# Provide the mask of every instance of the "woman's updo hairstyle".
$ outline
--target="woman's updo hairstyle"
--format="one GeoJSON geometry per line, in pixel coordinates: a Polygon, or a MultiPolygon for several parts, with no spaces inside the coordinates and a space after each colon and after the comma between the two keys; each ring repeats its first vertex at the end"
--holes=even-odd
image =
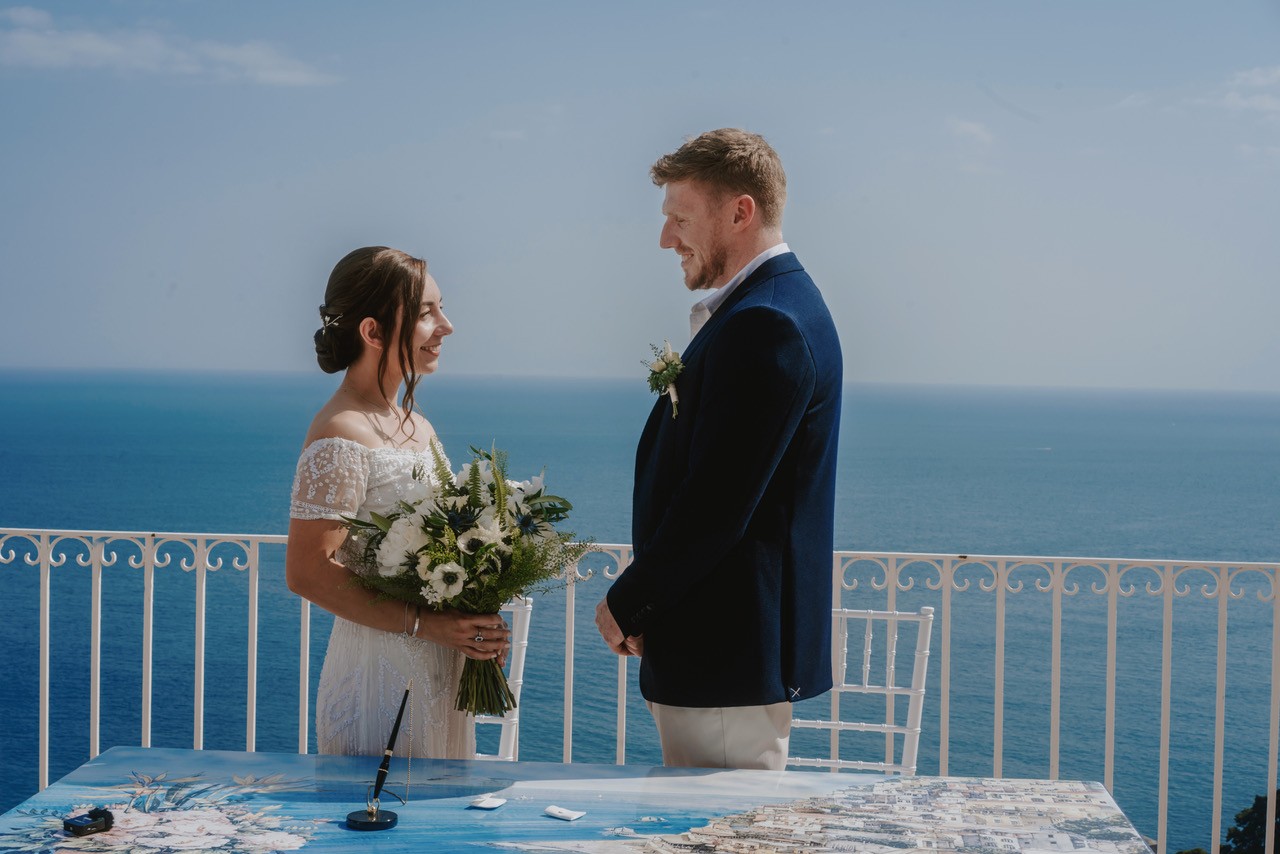
{"type": "MultiPolygon", "coordinates": [[[[359,329],[360,322],[367,317],[374,319],[383,335],[389,337],[398,327],[399,339],[396,351],[406,388],[402,403],[406,414],[412,410],[414,388],[418,379],[414,366],[413,339],[416,319],[420,311],[427,268],[425,261],[389,247],[375,246],[354,250],[339,261],[329,277],[324,303],[319,308],[322,324],[314,336],[317,363],[327,374],[346,370],[364,351],[359,329]]],[[[379,359],[377,378],[381,385],[392,348],[388,340],[379,359]]]]}

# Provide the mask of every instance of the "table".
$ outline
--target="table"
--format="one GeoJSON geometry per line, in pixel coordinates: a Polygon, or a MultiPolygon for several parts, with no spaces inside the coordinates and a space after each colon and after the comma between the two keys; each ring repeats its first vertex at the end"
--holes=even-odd
{"type": "Polygon", "coordinates": [[[169,852],[199,850],[236,852],[305,851],[473,851],[491,847],[511,851],[867,851],[897,854],[905,849],[1073,852],[1091,850],[1117,854],[1149,854],[1149,850],[1100,784],[1088,782],[880,776],[816,771],[780,772],[495,761],[393,760],[388,788],[402,791],[409,773],[409,803],[404,806],[384,794],[381,806],[397,811],[400,825],[390,830],[362,833],[345,828],[346,813],[363,807],[378,758],[114,747],[0,817],[0,850],[127,851],[169,852]],[[113,830],[75,839],[62,830],[63,817],[104,805],[116,816],[113,830]],[[575,821],[561,821],[543,812],[551,804],[586,814],[575,821]],[[471,807],[473,799],[491,793],[507,800],[496,810],[471,807]]]}

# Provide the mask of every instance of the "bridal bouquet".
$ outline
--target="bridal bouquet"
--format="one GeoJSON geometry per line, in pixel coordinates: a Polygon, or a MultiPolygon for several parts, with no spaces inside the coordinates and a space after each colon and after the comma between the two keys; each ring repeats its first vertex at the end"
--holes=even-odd
{"type": "MultiPolygon", "coordinates": [[[[422,468],[413,472],[417,488],[412,502],[403,501],[388,515],[372,514],[368,521],[348,517],[343,521],[352,532],[364,571],[356,574],[360,583],[385,598],[476,614],[496,613],[508,599],[536,590],[550,589],[566,567],[586,553],[589,544],[573,542],[573,535],[553,526],[566,519],[573,506],[566,499],[546,493],[541,475],[521,482],[506,479],[506,453],[471,448],[473,458],[455,475],[433,443],[433,478],[422,468]]],[[[456,709],[477,714],[501,715],[515,707],[515,701],[497,659],[479,660],[467,658],[461,675],[456,709]]]]}

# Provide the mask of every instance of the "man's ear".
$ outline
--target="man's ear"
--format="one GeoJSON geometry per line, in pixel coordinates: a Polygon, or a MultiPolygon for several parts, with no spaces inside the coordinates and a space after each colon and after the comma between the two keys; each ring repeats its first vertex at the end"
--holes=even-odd
{"type": "Polygon", "coordinates": [[[741,228],[750,225],[755,219],[757,212],[757,204],[753,197],[748,194],[743,194],[736,197],[733,201],[733,217],[732,221],[735,228],[741,228]]]}
{"type": "Polygon", "coordinates": [[[365,317],[361,321],[358,327],[359,334],[363,343],[367,346],[379,349],[383,347],[382,331],[378,322],[373,317],[365,317]]]}

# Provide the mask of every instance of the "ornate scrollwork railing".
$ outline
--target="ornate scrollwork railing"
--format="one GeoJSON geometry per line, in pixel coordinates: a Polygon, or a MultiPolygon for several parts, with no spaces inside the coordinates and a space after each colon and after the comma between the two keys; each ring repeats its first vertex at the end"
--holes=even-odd
{"type": "MultiPolygon", "coordinates": [[[[938,775],[952,771],[952,725],[956,719],[954,673],[971,662],[955,658],[957,604],[987,608],[977,631],[991,648],[991,776],[1003,776],[1006,756],[1006,687],[1019,673],[1006,674],[1007,651],[1026,628],[1025,603],[1036,602],[1037,632],[1047,623],[1048,716],[1046,777],[1058,777],[1062,747],[1064,658],[1072,659],[1063,634],[1068,601],[1094,601],[1105,611],[1105,667],[1103,699],[1103,783],[1113,792],[1117,770],[1118,660],[1122,655],[1121,610],[1146,602],[1159,609],[1160,645],[1157,841],[1165,847],[1171,770],[1175,602],[1212,602],[1216,661],[1214,685],[1199,687],[1214,694],[1212,851],[1216,853],[1221,827],[1227,685],[1227,628],[1233,602],[1238,609],[1248,601],[1270,617],[1268,769],[1265,791],[1275,793],[1280,723],[1280,563],[1220,563],[1138,559],[921,554],[836,551],[832,563],[832,596],[845,607],[934,607],[937,678],[929,683],[929,720],[936,720],[938,775]]],[[[48,785],[50,644],[53,575],[87,569],[90,579],[89,754],[99,751],[103,573],[141,573],[142,672],[141,745],[151,743],[157,570],[189,576],[193,587],[193,747],[202,748],[204,739],[207,593],[209,573],[247,577],[246,749],[254,750],[259,656],[259,581],[266,555],[283,565],[284,536],[0,529],[0,571],[38,569],[40,638],[39,786],[48,785]]],[[[598,544],[566,573],[564,625],[562,758],[571,762],[573,746],[576,627],[583,623],[583,645],[598,644],[588,607],[632,560],[629,544],[598,544]],[[578,602],[578,585],[595,581],[590,602],[578,602]]],[[[311,629],[309,603],[299,599],[298,750],[305,753],[308,745],[311,629]]],[[[619,658],[616,665],[615,762],[626,762],[626,717],[630,659],[619,658]]]]}

